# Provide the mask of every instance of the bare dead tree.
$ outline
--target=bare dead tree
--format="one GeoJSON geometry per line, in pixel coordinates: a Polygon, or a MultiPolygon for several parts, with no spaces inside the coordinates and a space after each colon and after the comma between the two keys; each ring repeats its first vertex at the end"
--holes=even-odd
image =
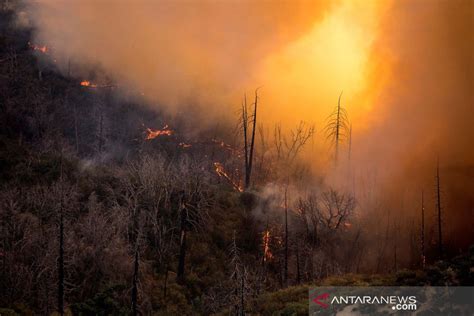
{"type": "Polygon", "coordinates": [[[60,315],[64,315],[64,258],[64,224],[63,211],[62,202],[61,201],[60,210],[59,233],[58,237],[59,239],[59,247],[58,268],[58,311],[60,315]]]}
{"type": "Polygon", "coordinates": [[[132,284],[132,291],[131,295],[132,307],[132,313],[134,316],[138,315],[138,291],[139,269],[139,248],[138,241],[137,239],[137,244],[135,248],[134,257],[134,268],[132,284]]]}
{"type": "Polygon", "coordinates": [[[258,97],[258,89],[256,89],[255,94],[254,103],[252,104],[253,108],[253,113],[249,115],[249,108],[247,102],[247,98],[245,94],[241,112],[242,116],[241,120],[244,142],[244,151],[245,159],[244,157],[245,167],[245,189],[249,188],[251,184],[251,178],[253,162],[257,119],[258,97]]]}
{"type": "Polygon", "coordinates": [[[78,154],[79,152],[79,140],[78,125],[76,104],[74,101],[73,110],[74,122],[75,140],[76,153],[78,154]]]}
{"type": "Polygon", "coordinates": [[[340,193],[333,189],[331,189],[322,194],[321,204],[319,207],[320,220],[325,226],[327,228],[336,230],[340,228],[341,224],[352,214],[355,208],[355,200],[352,196],[348,194],[340,193]]]}
{"type": "Polygon", "coordinates": [[[181,192],[181,195],[179,203],[180,207],[180,219],[181,217],[180,226],[180,239],[178,267],[177,276],[177,281],[182,281],[184,277],[185,266],[186,248],[187,227],[188,225],[188,214],[184,200],[184,192],[181,192]]]}
{"type": "Polygon", "coordinates": [[[291,164],[296,158],[309,139],[314,136],[315,132],[315,128],[313,124],[308,124],[304,121],[300,121],[300,123],[295,128],[290,131],[290,137],[285,137],[282,132],[281,125],[279,124],[275,125],[274,134],[274,142],[277,156],[277,160],[283,159],[286,164],[291,164]]]}
{"type": "Polygon", "coordinates": [[[398,270],[398,239],[400,231],[400,225],[396,220],[393,226],[394,236],[394,255],[393,260],[394,258],[393,268],[396,273],[398,270]]]}
{"type": "Polygon", "coordinates": [[[425,252],[425,214],[424,197],[424,193],[422,189],[421,196],[421,233],[420,231],[421,239],[421,261],[422,267],[424,270],[426,261],[425,252]]]}
{"type": "Polygon", "coordinates": [[[288,244],[288,237],[289,233],[288,228],[288,184],[285,188],[284,197],[285,218],[285,251],[284,272],[284,276],[283,274],[284,280],[284,285],[287,286],[288,284],[288,253],[289,255],[288,249],[289,245],[288,244]]]}
{"type": "Polygon", "coordinates": [[[328,118],[328,122],[325,128],[326,135],[328,140],[330,140],[335,149],[334,156],[334,160],[336,165],[338,160],[339,146],[343,139],[347,137],[347,132],[349,125],[348,115],[346,110],[341,104],[342,90],[338,99],[338,103],[336,107],[333,111],[328,118]]]}
{"type": "Polygon", "coordinates": [[[230,247],[229,252],[231,259],[232,273],[230,278],[233,282],[233,299],[235,315],[240,316],[246,315],[245,314],[245,268],[241,261],[240,254],[240,250],[237,245],[236,240],[236,233],[234,230],[233,235],[232,243],[230,247]]]}
{"type": "Polygon", "coordinates": [[[352,123],[350,123],[349,128],[349,134],[348,147],[349,145],[348,150],[348,159],[349,163],[351,161],[352,147],[352,123]]]}
{"type": "Polygon", "coordinates": [[[439,257],[442,258],[443,256],[443,251],[442,230],[442,215],[441,194],[441,190],[439,166],[439,159],[437,160],[436,175],[436,205],[437,213],[438,235],[438,245],[439,257]]]}
{"type": "Polygon", "coordinates": [[[65,315],[64,314],[64,283],[65,279],[64,266],[64,224],[63,201],[63,154],[61,150],[60,167],[60,185],[59,208],[59,236],[58,234],[59,242],[58,270],[58,311],[61,316],[65,315]]]}
{"type": "Polygon", "coordinates": [[[299,284],[301,283],[301,278],[300,261],[299,244],[298,240],[296,238],[295,242],[296,258],[296,283],[299,284]]]}

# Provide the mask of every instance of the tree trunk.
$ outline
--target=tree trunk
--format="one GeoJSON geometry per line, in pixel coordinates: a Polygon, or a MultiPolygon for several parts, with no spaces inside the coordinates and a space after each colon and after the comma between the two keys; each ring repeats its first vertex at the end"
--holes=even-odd
{"type": "Polygon", "coordinates": [[[296,243],[296,283],[299,284],[300,284],[301,280],[300,263],[299,252],[298,240],[296,243]]]}
{"type": "Polygon", "coordinates": [[[287,190],[288,189],[286,186],[285,191],[285,240],[285,252],[284,271],[284,283],[285,287],[288,286],[288,249],[288,233],[289,235],[288,228],[288,209],[287,190]]]}
{"type": "Polygon", "coordinates": [[[58,312],[61,316],[64,315],[64,229],[63,216],[62,205],[60,211],[59,238],[59,247],[58,270],[58,312]]]}
{"type": "Polygon", "coordinates": [[[187,224],[187,211],[185,207],[183,202],[181,202],[181,213],[180,244],[180,249],[178,266],[177,279],[178,281],[182,281],[184,279],[185,269],[186,244],[186,236],[187,232],[186,228],[187,224]]]}
{"type": "Polygon", "coordinates": [[[253,161],[254,148],[255,140],[256,127],[257,117],[258,96],[258,93],[256,89],[255,94],[254,110],[253,117],[253,121],[252,132],[250,148],[249,157],[248,175],[248,179],[247,188],[249,188],[251,184],[251,176],[253,161]]]}
{"type": "Polygon", "coordinates": [[[424,194],[422,190],[421,203],[421,262],[423,270],[425,267],[426,260],[425,253],[425,229],[424,210],[425,212],[424,205],[424,194]]]}
{"type": "Polygon", "coordinates": [[[138,289],[139,259],[139,252],[138,245],[135,252],[134,267],[133,281],[132,290],[132,313],[134,316],[138,315],[138,289]]]}
{"type": "Polygon", "coordinates": [[[79,146],[78,131],[77,114],[76,108],[76,104],[74,103],[73,109],[74,119],[75,137],[76,152],[78,155],[79,151],[79,146]]]}
{"type": "Polygon", "coordinates": [[[242,271],[241,278],[241,288],[240,295],[241,293],[240,302],[240,315],[243,316],[245,315],[245,303],[244,298],[245,288],[244,271],[242,271]]]}
{"type": "Polygon", "coordinates": [[[437,207],[437,211],[438,231],[438,244],[439,258],[441,259],[443,256],[443,252],[442,231],[442,216],[441,211],[442,213],[440,190],[440,182],[439,165],[439,161],[438,159],[436,174],[436,187],[437,207]]]}

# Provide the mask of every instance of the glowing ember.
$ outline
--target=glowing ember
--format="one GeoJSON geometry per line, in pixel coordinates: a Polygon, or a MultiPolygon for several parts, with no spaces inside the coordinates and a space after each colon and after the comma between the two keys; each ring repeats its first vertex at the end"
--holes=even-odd
{"type": "Polygon", "coordinates": [[[270,232],[271,231],[267,230],[263,233],[263,246],[264,254],[263,258],[264,262],[265,262],[272,259],[273,257],[272,253],[271,253],[269,245],[270,241],[270,232]]]}
{"type": "Polygon", "coordinates": [[[237,191],[242,192],[243,192],[243,188],[237,183],[234,182],[225,171],[223,165],[220,163],[219,162],[215,162],[214,164],[216,173],[221,177],[225,178],[237,191]]]}
{"type": "Polygon", "coordinates": [[[36,50],[34,51],[38,51],[44,54],[47,54],[49,50],[47,46],[45,45],[37,45],[30,43],[28,43],[31,49],[36,50]]]}
{"type": "Polygon", "coordinates": [[[85,80],[81,82],[80,85],[84,87],[86,87],[95,88],[99,86],[97,85],[92,83],[89,81],[85,80]]]}
{"type": "Polygon", "coordinates": [[[154,139],[159,136],[169,136],[173,134],[173,130],[169,129],[168,125],[166,125],[160,130],[153,130],[149,128],[146,129],[147,134],[146,139],[146,140],[150,140],[154,139]]]}

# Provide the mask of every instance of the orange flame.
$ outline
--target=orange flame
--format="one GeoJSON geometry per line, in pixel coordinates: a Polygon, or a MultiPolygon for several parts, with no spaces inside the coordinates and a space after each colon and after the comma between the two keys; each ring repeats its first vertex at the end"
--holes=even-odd
{"type": "Polygon", "coordinates": [[[237,191],[242,192],[243,192],[243,188],[237,183],[234,182],[225,171],[224,168],[224,167],[221,163],[217,162],[214,163],[216,173],[221,177],[224,177],[237,191]]]}
{"type": "Polygon", "coordinates": [[[47,54],[49,51],[48,47],[45,45],[37,45],[30,43],[28,43],[31,49],[36,50],[34,51],[38,51],[44,54],[47,54]]]}
{"type": "Polygon", "coordinates": [[[265,262],[272,259],[273,257],[272,253],[271,253],[269,245],[270,241],[270,232],[271,231],[267,230],[263,233],[263,238],[264,254],[263,261],[265,262]]]}
{"type": "Polygon", "coordinates": [[[80,85],[84,87],[86,87],[95,88],[99,86],[97,85],[92,83],[89,81],[85,80],[81,82],[80,85]]]}
{"type": "Polygon", "coordinates": [[[160,130],[153,130],[149,128],[146,129],[147,134],[146,139],[147,140],[151,140],[159,136],[166,135],[164,136],[169,136],[173,134],[173,130],[169,129],[168,125],[166,125],[160,130]]]}

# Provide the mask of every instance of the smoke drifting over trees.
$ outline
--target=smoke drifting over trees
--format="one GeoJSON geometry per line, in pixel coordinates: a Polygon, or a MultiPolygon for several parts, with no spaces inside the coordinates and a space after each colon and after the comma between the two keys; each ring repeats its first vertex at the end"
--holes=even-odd
{"type": "Polygon", "coordinates": [[[307,313],[307,287],[315,284],[472,285],[472,261],[474,189],[474,152],[473,145],[474,97],[473,1],[319,1],[255,2],[89,1],[0,1],[0,285],[0,313],[78,314],[271,314],[275,312],[303,314],[307,313]]]}

